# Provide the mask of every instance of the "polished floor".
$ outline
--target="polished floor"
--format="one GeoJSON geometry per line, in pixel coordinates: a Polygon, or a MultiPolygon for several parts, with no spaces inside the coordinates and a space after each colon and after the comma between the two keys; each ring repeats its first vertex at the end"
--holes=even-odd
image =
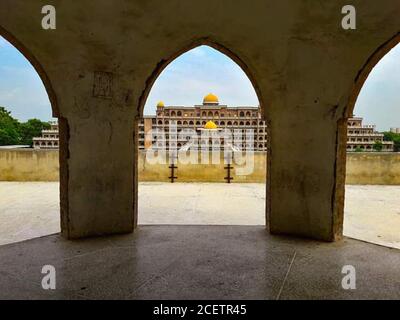
{"type": "Polygon", "coordinates": [[[324,243],[294,238],[270,236],[262,226],[165,226],[141,226],[134,234],[74,241],[63,240],[58,234],[0,247],[0,299],[400,299],[400,251],[347,238],[337,243],[324,243]],[[56,290],[44,290],[41,285],[42,277],[41,270],[44,265],[54,265],[56,272],[56,290]],[[356,290],[345,290],[342,286],[342,268],[346,265],[353,265],[356,271],[356,290]]]}

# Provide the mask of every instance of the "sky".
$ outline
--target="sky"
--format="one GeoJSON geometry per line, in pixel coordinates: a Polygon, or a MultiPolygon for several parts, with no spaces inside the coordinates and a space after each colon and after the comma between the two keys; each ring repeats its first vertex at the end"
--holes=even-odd
{"type": "MultiPolygon", "coordinates": [[[[195,104],[201,104],[204,96],[209,93],[214,93],[219,97],[220,103],[230,106],[258,106],[258,99],[250,81],[240,67],[227,56],[207,46],[200,46],[183,54],[170,64],[161,74],[154,85],[147,100],[144,114],[155,114],[155,106],[161,100],[167,105],[176,105],[191,106],[195,104]]],[[[36,118],[47,121],[52,119],[50,103],[44,87],[37,73],[21,53],[0,36],[0,106],[6,107],[14,117],[22,121],[32,118],[36,118]]],[[[400,127],[400,44],[383,58],[372,71],[361,91],[355,107],[355,114],[364,118],[364,124],[376,124],[379,131],[389,130],[390,127],[400,127]]]]}

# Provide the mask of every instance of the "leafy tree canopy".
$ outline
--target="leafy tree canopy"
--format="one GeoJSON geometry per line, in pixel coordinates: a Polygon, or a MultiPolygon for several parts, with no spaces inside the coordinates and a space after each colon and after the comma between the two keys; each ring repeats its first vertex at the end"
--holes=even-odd
{"type": "Polygon", "coordinates": [[[21,123],[16,119],[12,117],[10,112],[5,109],[4,107],[0,107],[0,145],[28,145],[32,146],[32,138],[40,136],[43,129],[50,129],[50,124],[46,122],[43,122],[37,119],[31,119],[26,122],[21,123]]]}
{"type": "Polygon", "coordinates": [[[379,152],[382,151],[383,147],[383,146],[382,142],[378,141],[375,141],[374,146],[373,144],[373,148],[374,150],[379,152]]]}
{"type": "Polygon", "coordinates": [[[391,132],[384,132],[384,140],[387,141],[393,141],[394,143],[394,151],[396,152],[400,152],[400,134],[391,132]]]}

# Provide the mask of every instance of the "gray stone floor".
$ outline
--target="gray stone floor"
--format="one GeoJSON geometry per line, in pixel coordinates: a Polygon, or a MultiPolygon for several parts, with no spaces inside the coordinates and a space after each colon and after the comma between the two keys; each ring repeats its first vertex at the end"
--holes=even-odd
{"type": "MultiPolygon", "coordinates": [[[[324,243],[294,238],[270,236],[263,226],[265,193],[263,185],[237,184],[201,184],[140,184],[140,223],[161,225],[141,225],[134,234],[74,241],[66,241],[56,234],[17,243],[0,246],[0,299],[279,299],[400,299],[400,250],[380,246],[348,238],[336,243],[324,243]],[[52,292],[41,289],[41,268],[45,265],[54,265],[57,273],[57,289],[52,292]],[[344,265],[353,265],[356,270],[356,290],[344,290],[341,285],[344,265]],[[220,226],[223,224],[249,224],[245,225],[220,226]]],[[[1,241],[19,241],[27,237],[36,237],[59,231],[58,204],[58,183],[0,183],[0,227],[1,241]]],[[[400,187],[348,186],[347,191],[345,231],[376,242],[398,245],[399,213],[400,187]]]]}
{"type": "Polygon", "coordinates": [[[73,241],[62,240],[59,235],[52,235],[23,242],[0,247],[0,299],[234,299],[400,299],[400,251],[350,239],[335,243],[323,243],[293,238],[270,236],[262,226],[140,226],[135,234],[73,241]],[[41,267],[50,264],[56,268],[57,287],[53,292],[41,289],[41,267]],[[341,285],[343,276],[342,269],[344,265],[353,265],[356,270],[356,290],[344,290],[341,285]]]}
{"type": "MultiPolygon", "coordinates": [[[[141,183],[139,187],[139,224],[206,225],[265,225],[265,184],[256,184],[180,183],[173,184],[163,183],[141,183]]],[[[24,240],[59,232],[58,183],[18,183],[0,182],[0,245],[24,240]]],[[[346,186],[346,200],[344,232],[349,237],[400,249],[400,186],[346,186]]]]}

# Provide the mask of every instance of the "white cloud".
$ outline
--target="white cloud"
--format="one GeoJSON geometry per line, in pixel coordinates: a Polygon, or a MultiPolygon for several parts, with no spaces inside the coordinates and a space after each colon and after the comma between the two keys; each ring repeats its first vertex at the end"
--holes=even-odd
{"type": "Polygon", "coordinates": [[[258,100],[250,81],[240,67],[229,58],[221,53],[209,47],[202,46],[194,49],[181,56],[171,63],[169,67],[160,75],[152,89],[146,104],[145,110],[145,114],[155,114],[155,106],[160,99],[168,105],[192,105],[201,103],[204,96],[211,92],[218,95],[222,104],[227,104],[231,106],[242,105],[258,105],[258,100]]]}
{"type": "Polygon", "coordinates": [[[375,67],[371,72],[364,85],[358,97],[354,112],[358,116],[364,117],[366,123],[371,124],[376,124],[378,130],[383,131],[389,130],[390,127],[400,127],[400,44],[389,52],[375,67]]]}

